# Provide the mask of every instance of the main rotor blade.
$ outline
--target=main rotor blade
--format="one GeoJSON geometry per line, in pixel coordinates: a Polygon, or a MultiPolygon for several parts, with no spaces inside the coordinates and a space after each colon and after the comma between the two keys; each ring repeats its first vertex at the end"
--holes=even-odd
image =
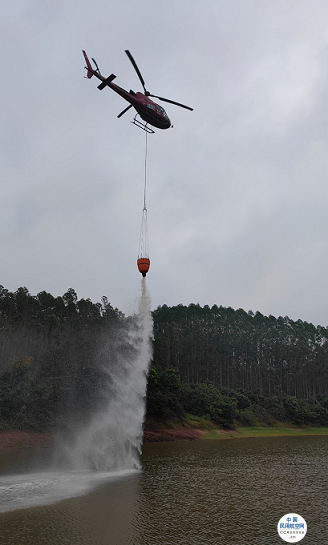
{"type": "Polygon", "coordinates": [[[125,113],[132,107],[132,104],[131,104],[121,112],[117,117],[118,118],[119,118],[125,113]]]}
{"type": "Polygon", "coordinates": [[[125,51],[133,66],[140,80],[145,92],[145,94],[147,94],[146,87],[145,89],[145,84],[144,80],[136,63],[129,50],[125,50],[125,51]]]}
{"type": "Polygon", "coordinates": [[[158,98],[159,100],[173,104],[189,110],[193,111],[193,108],[190,107],[180,103],[161,97],[160,97],[156,95],[151,94],[147,95],[155,98],[158,98]]]}

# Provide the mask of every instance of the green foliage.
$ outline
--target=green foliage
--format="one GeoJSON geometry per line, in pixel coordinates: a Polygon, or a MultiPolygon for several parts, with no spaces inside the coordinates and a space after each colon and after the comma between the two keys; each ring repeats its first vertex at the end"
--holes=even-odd
{"type": "Polygon", "coordinates": [[[166,369],[166,370],[151,368],[148,375],[147,394],[147,413],[148,417],[160,420],[166,420],[168,419],[182,416],[183,411],[180,399],[181,397],[181,385],[180,380],[175,370],[171,369],[166,369]]]}
{"type": "MultiPolygon", "coordinates": [[[[147,417],[157,420],[182,419],[187,412],[199,418],[209,418],[219,427],[233,427],[235,421],[251,426],[261,423],[269,425],[284,421],[299,426],[328,426],[328,328],[313,325],[300,320],[294,321],[287,317],[274,317],[215,305],[211,307],[192,304],[172,307],[164,305],[153,312],[154,326],[154,351],[153,364],[149,374],[147,394],[147,417]]],[[[24,286],[11,293],[0,285],[0,420],[2,429],[7,426],[23,429],[48,430],[69,417],[82,422],[88,419],[89,415],[109,399],[110,391],[105,369],[107,364],[116,365],[120,356],[132,353],[133,349],[126,334],[127,328],[133,326],[134,317],[126,317],[117,309],[113,308],[105,296],[96,305],[89,299],[79,299],[74,289],[70,287],[63,296],[55,297],[43,290],[33,297],[24,286]],[[100,351],[99,346],[105,346],[106,350],[100,351]]]]}
{"type": "Polygon", "coordinates": [[[219,426],[230,428],[236,415],[236,403],[228,397],[222,396],[220,392],[213,383],[207,383],[205,384],[188,384],[184,385],[183,390],[182,404],[185,411],[196,415],[197,416],[209,416],[211,420],[219,426]]]}
{"type": "Polygon", "coordinates": [[[31,379],[31,373],[30,364],[27,363],[28,358],[14,363],[10,372],[6,372],[1,376],[0,389],[0,419],[6,422],[12,427],[20,429],[42,429],[44,424],[42,414],[34,422],[32,417],[35,398],[33,390],[34,386],[31,379]]]}
{"type": "MultiPolygon", "coordinates": [[[[208,418],[220,428],[233,428],[236,422],[242,425],[251,427],[264,424],[270,426],[280,422],[287,422],[294,425],[319,426],[328,426],[328,409],[317,400],[299,400],[291,396],[266,398],[249,392],[225,389],[221,391],[211,382],[194,384],[181,382],[173,369],[164,370],[152,367],[149,374],[147,397],[147,419],[155,419],[163,421],[175,418],[185,418],[189,415],[195,415],[195,418],[208,418]]],[[[322,399],[326,404],[326,398],[322,399]]]]}
{"type": "Polygon", "coordinates": [[[249,407],[240,412],[240,413],[238,417],[239,422],[243,425],[241,426],[250,427],[255,427],[258,423],[258,421],[253,411],[249,407]]]}
{"type": "Polygon", "coordinates": [[[0,373],[0,419],[2,427],[7,426],[18,429],[48,430],[67,420],[84,421],[101,405],[108,402],[110,394],[110,387],[105,369],[109,362],[115,362],[120,353],[131,349],[126,333],[126,328],[131,319],[126,319],[122,313],[112,307],[106,298],[102,298],[102,303],[92,303],[90,299],[78,299],[76,292],[71,288],[61,297],[54,297],[45,291],[40,292],[37,296],[31,296],[26,288],[20,288],[13,294],[0,285],[0,344],[1,348],[0,373]],[[99,354],[99,346],[106,346],[105,354],[99,354]],[[109,342],[109,338],[115,339],[117,345],[109,342]]]}
{"type": "Polygon", "coordinates": [[[204,416],[210,413],[210,407],[213,407],[213,411],[215,406],[220,404],[221,397],[216,387],[211,382],[206,384],[188,384],[184,385],[184,391],[183,402],[185,410],[189,413],[195,414],[197,416],[204,416]]]}
{"type": "Polygon", "coordinates": [[[267,317],[258,312],[254,313],[215,305],[211,307],[191,304],[187,307],[183,305],[158,307],[153,313],[154,323],[154,365],[163,368],[176,368],[183,382],[194,383],[206,383],[210,381],[223,392],[225,388],[250,392],[263,397],[293,397],[307,399],[321,395],[325,396],[328,391],[328,328],[307,323],[301,320],[293,321],[288,316],[275,318],[271,315],[267,317]]]}
{"type": "Polygon", "coordinates": [[[286,416],[283,398],[278,398],[277,396],[273,396],[270,398],[266,398],[264,401],[264,406],[273,417],[276,420],[281,422],[286,420],[286,416]]]}

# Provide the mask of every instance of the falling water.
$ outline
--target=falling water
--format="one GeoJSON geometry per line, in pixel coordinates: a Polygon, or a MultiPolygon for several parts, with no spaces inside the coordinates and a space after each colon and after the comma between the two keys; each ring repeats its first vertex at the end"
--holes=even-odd
{"type": "Polygon", "coordinates": [[[151,357],[152,319],[150,309],[150,299],[146,286],[146,278],[142,278],[141,289],[137,319],[137,327],[132,327],[128,334],[130,344],[134,348],[133,357],[130,352],[124,356],[120,355],[115,365],[108,370],[108,377],[111,384],[111,391],[109,403],[103,411],[93,416],[92,421],[73,438],[73,442],[62,443],[60,448],[61,458],[65,460],[65,465],[71,469],[91,469],[101,471],[119,471],[131,469],[140,469],[140,463],[139,456],[141,452],[142,438],[142,426],[145,414],[145,401],[148,369],[151,357]]]}

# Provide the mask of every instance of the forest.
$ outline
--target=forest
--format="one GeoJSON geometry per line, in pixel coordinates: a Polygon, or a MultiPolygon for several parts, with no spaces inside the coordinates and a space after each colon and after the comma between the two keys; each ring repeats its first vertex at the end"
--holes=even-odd
{"type": "MultiPolygon", "coordinates": [[[[264,316],[260,313],[215,306],[210,307],[191,304],[172,307],[164,305],[153,311],[154,332],[152,360],[148,378],[147,397],[147,421],[183,420],[187,414],[208,417],[218,426],[227,428],[242,425],[273,424],[277,421],[301,425],[328,425],[328,343],[328,329],[299,320],[294,321],[287,317],[264,316]]],[[[121,357],[132,355],[136,349],[131,343],[129,331],[136,326],[136,316],[126,316],[103,297],[100,303],[94,303],[89,299],[79,299],[72,287],[62,296],[54,297],[45,291],[33,296],[23,287],[12,293],[0,285],[0,429],[16,429],[50,431],[70,422],[83,422],[96,410],[109,401],[108,366],[118,365],[121,357]]]]}
{"type": "Polygon", "coordinates": [[[154,361],[158,367],[176,369],[183,380],[192,383],[212,381],[218,388],[240,388],[263,396],[282,395],[294,396],[301,399],[327,393],[328,383],[328,328],[314,325],[302,320],[293,321],[288,316],[275,318],[271,315],[267,317],[258,312],[214,306],[210,307],[191,304],[189,306],[159,307],[153,312],[154,326],[154,361]]]}

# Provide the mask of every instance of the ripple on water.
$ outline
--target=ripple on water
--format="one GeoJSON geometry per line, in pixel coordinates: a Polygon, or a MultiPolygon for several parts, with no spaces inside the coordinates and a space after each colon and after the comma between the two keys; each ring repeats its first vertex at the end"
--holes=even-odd
{"type": "MultiPolygon", "coordinates": [[[[122,476],[113,481],[101,476],[87,489],[82,476],[74,476],[81,495],[55,504],[7,513],[0,515],[1,545],[56,545],[64,543],[70,545],[168,545],[237,545],[282,543],[276,530],[278,520],[287,512],[296,512],[304,517],[308,525],[308,532],[303,544],[327,545],[326,509],[328,446],[328,437],[281,438],[225,441],[208,441],[162,444],[145,444],[143,458],[143,472],[122,476]]],[[[67,476],[53,484],[53,490],[73,487],[67,476]]],[[[29,478],[21,489],[26,491],[33,479],[29,478]]],[[[39,495],[41,486],[33,491],[39,495]]],[[[10,486],[20,484],[12,482],[10,486]]]]}

